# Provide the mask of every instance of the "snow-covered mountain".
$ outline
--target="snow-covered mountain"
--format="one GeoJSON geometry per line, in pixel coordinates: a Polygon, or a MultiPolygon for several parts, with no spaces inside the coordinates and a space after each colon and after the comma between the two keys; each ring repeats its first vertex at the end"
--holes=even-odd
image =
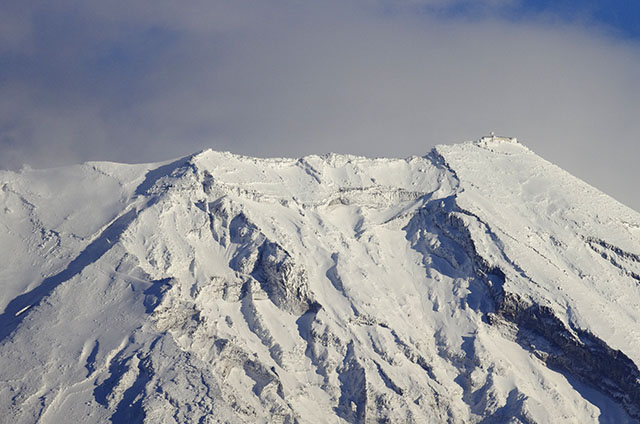
{"type": "Polygon", "coordinates": [[[65,168],[0,173],[0,417],[10,423],[116,422],[183,423],[453,422],[621,423],[640,421],[640,215],[541,158],[515,141],[486,140],[436,148],[423,158],[375,159],[331,154],[294,159],[258,159],[208,151],[168,163],[129,165],[97,162],[65,168]]]}

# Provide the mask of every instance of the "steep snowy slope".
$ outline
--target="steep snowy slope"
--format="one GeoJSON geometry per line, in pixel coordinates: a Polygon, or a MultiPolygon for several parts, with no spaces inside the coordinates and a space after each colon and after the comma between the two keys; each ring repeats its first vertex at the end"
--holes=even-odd
{"type": "Polygon", "coordinates": [[[11,422],[333,422],[637,422],[640,418],[640,304],[640,215],[559,169],[517,143],[488,141],[438,147],[426,156],[400,160],[331,155],[289,159],[257,159],[207,151],[173,162],[135,166],[97,163],[62,169],[0,174],[0,414],[11,422]]]}

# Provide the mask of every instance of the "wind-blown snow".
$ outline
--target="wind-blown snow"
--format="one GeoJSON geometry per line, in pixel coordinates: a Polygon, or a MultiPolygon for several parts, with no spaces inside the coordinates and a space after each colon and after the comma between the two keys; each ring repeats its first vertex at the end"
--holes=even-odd
{"type": "Polygon", "coordinates": [[[424,157],[376,159],[331,154],[297,159],[258,159],[208,151],[172,162],[142,165],[91,163],[69,168],[0,173],[0,414],[11,422],[379,422],[634,422],[639,419],[640,215],[544,160],[518,143],[489,141],[438,147],[424,157]]]}

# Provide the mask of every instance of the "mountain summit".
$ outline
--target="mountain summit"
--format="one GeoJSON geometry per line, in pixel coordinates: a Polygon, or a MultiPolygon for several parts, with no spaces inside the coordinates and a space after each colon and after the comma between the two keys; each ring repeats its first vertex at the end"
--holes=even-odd
{"type": "Polygon", "coordinates": [[[0,415],[9,423],[105,422],[192,423],[442,422],[463,423],[638,422],[640,413],[640,215],[540,157],[513,139],[486,137],[476,142],[434,148],[427,156],[404,159],[375,159],[333,154],[292,159],[258,159],[207,150],[172,162],[138,165],[95,162],[64,168],[0,173],[0,415]]]}

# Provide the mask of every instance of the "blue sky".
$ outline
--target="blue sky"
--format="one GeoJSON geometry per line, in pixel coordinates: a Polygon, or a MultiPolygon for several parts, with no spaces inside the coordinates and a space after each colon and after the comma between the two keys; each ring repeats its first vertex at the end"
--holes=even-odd
{"type": "Polygon", "coordinates": [[[578,2],[566,0],[545,0],[538,1],[523,2],[513,9],[510,16],[522,19],[541,14],[555,15],[558,19],[567,21],[569,23],[581,23],[580,21],[599,26],[603,31],[607,31],[612,36],[636,40],[640,39],[640,25],[638,21],[640,14],[640,2],[632,0],[613,0],[609,1],[595,0],[582,0],[578,2]]]}
{"type": "Polygon", "coordinates": [[[444,16],[464,18],[495,15],[508,21],[523,22],[534,20],[546,20],[553,21],[557,24],[576,25],[582,25],[604,32],[613,37],[631,40],[640,40],[640,24],[637,20],[640,16],[640,2],[632,0],[613,0],[609,1],[597,0],[547,0],[525,1],[501,1],[491,2],[467,0],[450,2],[426,3],[423,9],[428,13],[439,13],[444,16]]]}
{"type": "Polygon", "coordinates": [[[635,184],[640,178],[635,161],[640,155],[640,83],[640,2],[476,0],[328,0],[321,2],[286,0],[194,0],[189,2],[112,0],[108,2],[65,0],[50,2],[5,0],[0,7],[0,168],[18,169],[24,162],[36,166],[53,166],[89,160],[160,161],[208,148],[261,156],[295,156],[332,151],[377,156],[424,155],[434,144],[467,141],[490,131],[516,136],[534,151],[638,210],[640,205],[635,184]]]}

